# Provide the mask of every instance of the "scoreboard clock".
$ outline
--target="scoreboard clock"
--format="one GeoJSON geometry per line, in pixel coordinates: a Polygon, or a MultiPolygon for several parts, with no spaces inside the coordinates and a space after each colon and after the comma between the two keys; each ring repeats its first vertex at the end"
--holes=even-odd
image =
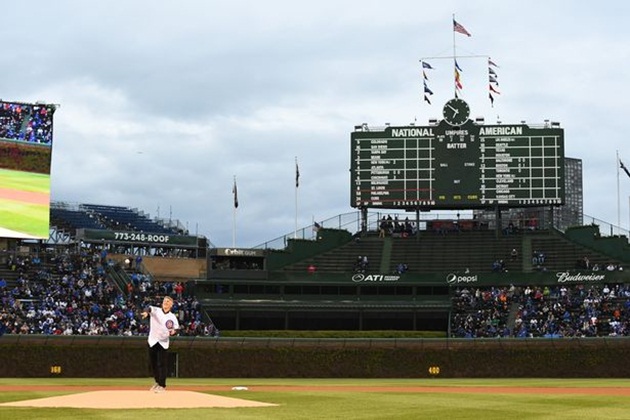
{"type": "Polygon", "coordinates": [[[450,100],[444,105],[443,112],[444,121],[453,126],[459,126],[463,124],[468,121],[470,113],[469,105],[463,100],[459,98],[455,98],[450,100]]]}

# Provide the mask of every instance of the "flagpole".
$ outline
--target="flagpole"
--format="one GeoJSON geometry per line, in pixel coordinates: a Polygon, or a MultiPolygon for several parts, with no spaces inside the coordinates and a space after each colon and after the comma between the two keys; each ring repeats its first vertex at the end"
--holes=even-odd
{"type": "Polygon", "coordinates": [[[235,248],[236,246],[236,212],[238,205],[236,178],[234,174],[233,193],[234,197],[233,198],[234,205],[233,206],[233,217],[232,238],[232,247],[235,248]]]}
{"type": "Polygon", "coordinates": [[[295,158],[296,176],[295,181],[296,179],[295,186],[295,223],[294,238],[297,239],[298,221],[298,198],[299,176],[299,170],[298,166],[297,155],[295,158]]]}
{"type": "Polygon", "coordinates": [[[620,226],[620,176],[619,172],[620,166],[620,161],[618,151],[617,149],[616,153],[616,157],[617,177],[617,226],[620,226]]]}
{"type": "Polygon", "coordinates": [[[455,15],[453,12],[452,17],[452,21],[451,25],[452,29],[453,45],[453,67],[454,89],[454,97],[456,98],[458,97],[457,92],[457,82],[455,77],[456,67],[456,42],[455,31],[453,26],[455,21],[455,15]]]}
{"type": "Polygon", "coordinates": [[[619,157],[619,150],[616,150],[617,158],[617,162],[616,160],[615,165],[617,168],[617,225],[618,227],[621,223],[621,219],[620,221],[621,215],[621,202],[619,196],[619,167],[621,166],[619,162],[620,162],[619,157]]]}

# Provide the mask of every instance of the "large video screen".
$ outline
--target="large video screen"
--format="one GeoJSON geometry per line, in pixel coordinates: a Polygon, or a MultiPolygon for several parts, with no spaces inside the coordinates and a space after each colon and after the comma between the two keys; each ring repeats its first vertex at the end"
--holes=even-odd
{"type": "Polygon", "coordinates": [[[478,124],[470,120],[463,125],[454,127],[444,121],[428,126],[384,127],[376,129],[358,125],[351,134],[351,207],[431,210],[436,209],[465,209],[559,205],[564,204],[564,130],[557,125],[536,127],[523,124],[490,125],[478,124]]]}
{"type": "Polygon", "coordinates": [[[8,102],[0,100],[0,237],[44,239],[49,238],[50,188],[50,174],[53,139],[53,115],[57,106],[51,104],[8,102]]]}

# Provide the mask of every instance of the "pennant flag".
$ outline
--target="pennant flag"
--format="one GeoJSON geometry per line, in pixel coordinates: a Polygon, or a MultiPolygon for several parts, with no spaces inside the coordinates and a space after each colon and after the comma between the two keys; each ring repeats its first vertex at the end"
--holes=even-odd
{"type": "Polygon", "coordinates": [[[422,75],[423,73],[423,78],[424,80],[428,80],[428,78],[425,71],[423,69],[422,75]]]}
{"type": "Polygon", "coordinates": [[[495,77],[491,75],[489,77],[489,82],[494,83],[498,86],[499,86],[499,84],[495,77]]]}
{"type": "Polygon", "coordinates": [[[237,188],[236,179],[234,178],[233,192],[234,198],[234,207],[235,209],[238,208],[239,203],[238,201],[237,188]]]}
{"type": "Polygon", "coordinates": [[[489,73],[495,76],[497,75],[495,71],[491,68],[489,66],[488,71],[489,73]]]}
{"type": "Polygon", "coordinates": [[[455,62],[455,66],[458,71],[462,72],[461,68],[459,67],[457,62],[455,59],[454,64],[455,62]]]}
{"type": "Polygon", "coordinates": [[[455,68],[455,86],[456,84],[457,88],[462,89],[463,87],[461,81],[459,72],[455,68]]]}
{"type": "Polygon", "coordinates": [[[299,178],[300,176],[298,164],[296,158],[296,173],[295,177],[296,187],[297,189],[299,186],[299,178]]]}
{"type": "Polygon", "coordinates": [[[489,98],[491,102],[491,106],[493,107],[494,101],[494,99],[491,93],[489,93],[489,98]]]}
{"type": "Polygon", "coordinates": [[[500,67],[494,63],[489,57],[488,59],[488,64],[491,66],[498,67],[496,68],[500,67]]]}
{"type": "Polygon", "coordinates": [[[434,69],[430,64],[425,61],[420,62],[422,63],[422,68],[430,69],[434,69]]]}
{"type": "Polygon", "coordinates": [[[469,37],[472,35],[460,24],[453,19],[453,27],[454,31],[468,36],[469,37]]]}
{"type": "Polygon", "coordinates": [[[624,170],[624,171],[628,176],[629,178],[630,176],[630,172],[620,159],[619,158],[620,168],[624,170]]]}
{"type": "Polygon", "coordinates": [[[432,104],[431,103],[428,97],[426,96],[428,95],[424,95],[424,102],[425,100],[428,104],[432,104]]]}
{"type": "Polygon", "coordinates": [[[425,83],[424,88],[424,92],[430,94],[428,95],[433,95],[433,92],[429,89],[427,85],[425,83]]]}
{"type": "Polygon", "coordinates": [[[501,93],[496,90],[494,88],[492,85],[493,84],[489,84],[489,89],[492,93],[493,92],[497,94],[499,94],[501,93]]]}

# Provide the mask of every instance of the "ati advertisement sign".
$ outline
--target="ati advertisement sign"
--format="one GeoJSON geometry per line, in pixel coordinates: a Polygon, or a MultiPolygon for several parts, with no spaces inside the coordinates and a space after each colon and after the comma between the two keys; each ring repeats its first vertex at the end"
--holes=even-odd
{"type": "Polygon", "coordinates": [[[359,273],[352,276],[352,281],[355,283],[367,283],[374,282],[372,283],[389,282],[396,282],[400,280],[401,276],[399,275],[392,275],[370,274],[359,273]]]}

